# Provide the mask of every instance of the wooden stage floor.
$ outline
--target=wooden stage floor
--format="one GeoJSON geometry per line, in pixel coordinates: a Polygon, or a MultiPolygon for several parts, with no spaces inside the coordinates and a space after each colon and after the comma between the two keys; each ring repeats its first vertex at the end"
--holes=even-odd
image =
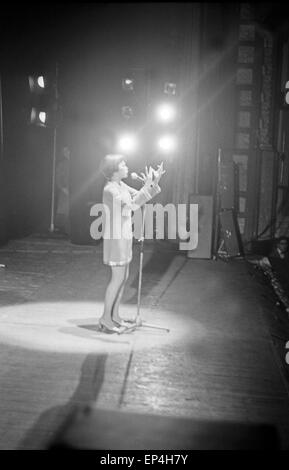
{"type": "MultiPolygon", "coordinates": [[[[275,318],[270,305],[264,301],[260,287],[250,274],[246,262],[241,260],[225,263],[221,261],[187,259],[184,253],[176,251],[163,241],[145,247],[141,314],[144,320],[170,328],[170,332],[142,328],[132,333],[119,336],[100,333],[97,329],[97,322],[102,312],[105,287],[109,276],[108,268],[102,265],[102,246],[78,246],[60,238],[48,239],[35,236],[13,241],[0,249],[0,262],[8,265],[0,270],[0,449],[44,449],[76,406],[91,404],[97,409],[192,419],[216,423],[271,424],[278,430],[282,449],[289,449],[289,425],[288,366],[285,362],[285,343],[289,338],[288,324],[275,318]]],[[[138,246],[135,251],[121,310],[123,317],[130,316],[136,312],[138,273],[138,246]]]]}

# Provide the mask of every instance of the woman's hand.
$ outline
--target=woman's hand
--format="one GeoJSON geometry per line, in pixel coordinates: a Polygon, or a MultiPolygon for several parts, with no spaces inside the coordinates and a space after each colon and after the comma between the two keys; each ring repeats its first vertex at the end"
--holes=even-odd
{"type": "Polygon", "coordinates": [[[166,171],[163,168],[163,161],[159,166],[158,164],[157,170],[153,170],[154,175],[154,179],[153,182],[156,186],[158,184],[161,178],[166,171]]]}
{"type": "Polygon", "coordinates": [[[141,172],[142,179],[143,183],[149,186],[158,184],[161,178],[166,171],[163,168],[163,161],[159,166],[158,164],[157,170],[154,170],[150,165],[149,170],[146,165],[145,169],[145,173],[141,172]]]}
{"type": "Polygon", "coordinates": [[[145,169],[145,173],[141,172],[142,177],[143,183],[149,186],[153,184],[154,171],[152,167],[150,165],[149,170],[146,165],[145,169]]]}

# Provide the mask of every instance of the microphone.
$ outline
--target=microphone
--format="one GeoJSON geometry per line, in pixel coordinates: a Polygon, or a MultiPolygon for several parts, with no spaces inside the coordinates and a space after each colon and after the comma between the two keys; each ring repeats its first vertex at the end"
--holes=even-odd
{"type": "Polygon", "coordinates": [[[142,182],[143,183],[144,183],[143,179],[136,173],[134,172],[131,173],[131,177],[133,180],[137,180],[142,182]]]}

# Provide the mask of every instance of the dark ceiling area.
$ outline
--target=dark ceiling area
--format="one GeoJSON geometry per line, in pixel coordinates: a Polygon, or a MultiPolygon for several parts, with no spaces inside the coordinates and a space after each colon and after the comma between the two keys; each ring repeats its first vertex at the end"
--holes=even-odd
{"type": "Polygon", "coordinates": [[[256,20],[259,25],[272,32],[278,32],[288,37],[289,15],[289,7],[288,2],[255,2],[255,8],[256,20]]]}

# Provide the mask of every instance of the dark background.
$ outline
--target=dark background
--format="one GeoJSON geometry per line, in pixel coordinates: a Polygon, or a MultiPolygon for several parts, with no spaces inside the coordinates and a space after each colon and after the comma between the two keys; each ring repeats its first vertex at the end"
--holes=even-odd
{"type": "MultiPolygon", "coordinates": [[[[120,110],[124,98],[121,88],[121,80],[133,70],[137,83],[136,95],[138,111],[136,119],[139,128],[144,123],[148,85],[148,71],[152,85],[149,92],[156,97],[162,90],[162,81],[176,81],[179,69],[180,51],[182,44],[181,25],[185,12],[176,4],[78,4],[74,3],[60,4],[32,4],[6,7],[1,17],[1,66],[4,132],[4,169],[6,184],[8,224],[8,237],[21,236],[34,230],[48,228],[50,215],[52,156],[52,130],[27,126],[30,109],[30,92],[28,86],[28,75],[33,73],[53,76],[56,60],[59,68],[59,90],[64,119],[58,133],[58,152],[64,144],[71,148],[72,239],[81,239],[81,225],[87,225],[88,201],[100,199],[102,188],[97,179],[97,172],[100,159],[109,148],[109,143],[122,128],[120,110]]],[[[134,169],[142,168],[146,161],[144,151],[133,164],[134,169]]]]}
{"type": "MultiPolygon", "coordinates": [[[[82,242],[88,241],[89,204],[101,200],[102,182],[98,174],[98,166],[101,158],[110,149],[110,145],[122,128],[121,105],[127,103],[121,88],[121,79],[133,72],[137,82],[133,105],[136,110],[135,125],[145,143],[140,153],[130,163],[131,169],[138,171],[150,160],[156,158],[149,145],[154,128],[147,124],[147,104],[159,100],[164,81],[183,82],[188,60],[188,42],[200,41],[200,60],[191,66],[206,71],[199,85],[200,127],[200,153],[199,190],[201,194],[212,194],[215,182],[215,156],[217,147],[231,148],[233,144],[235,112],[234,104],[238,13],[241,4],[229,3],[208,3],[201,16],[200,32],[190,30],[188,14],[189,10],[187,3],[34,3],[2,6],[0,24],[2,93],[3,97],[4,147],[1,165],[0,242],[39,230],[48,230],[50,221],[53,137],[51,129],[39,128],[27,125],[31,102],[27,76],[32,73],[53,76],[57,61],[59,69],[59,85],[60,101],[63,111],[63,121],[58,131],[57,149],[59,153],[64,144],[71,148],[71,201],[72,241],[82,242]]],[[[272,30],[278,29],[286,12],[283,4],[261,4],[257,20],[262,26],[272,30]]],[[[179,127],[189,132],[190,113],[189,100],[183,99],[183,112],[179,127]]],[[[182,94],[189,97],[190,87],[189,82],[186,89],[179,87],[182,94]]],[[[171,201],[169,189],[166,193],[167,202],[171,201]]]]}

